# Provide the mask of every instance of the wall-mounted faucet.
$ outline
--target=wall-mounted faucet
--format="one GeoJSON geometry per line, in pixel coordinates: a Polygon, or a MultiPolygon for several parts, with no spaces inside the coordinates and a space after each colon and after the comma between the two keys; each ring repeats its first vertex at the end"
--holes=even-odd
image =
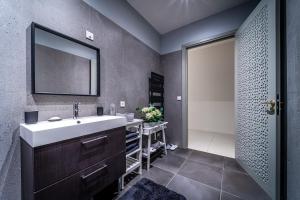
{"type": "Polygon", "coordinates": [[[73,119],[77,119],[79,115],[79,102],[75,102],[74,104],[73,102],[73,119]]]}

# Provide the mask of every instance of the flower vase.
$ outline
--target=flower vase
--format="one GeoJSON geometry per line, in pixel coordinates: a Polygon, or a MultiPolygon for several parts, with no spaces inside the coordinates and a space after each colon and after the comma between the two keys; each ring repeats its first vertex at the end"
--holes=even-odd
{"type": "Polygon", "coordinates": [[[145,128],[153,127],[158,125],[162,122],[158,121],[160,122],[145,122],[144,125],[145,128]]]}

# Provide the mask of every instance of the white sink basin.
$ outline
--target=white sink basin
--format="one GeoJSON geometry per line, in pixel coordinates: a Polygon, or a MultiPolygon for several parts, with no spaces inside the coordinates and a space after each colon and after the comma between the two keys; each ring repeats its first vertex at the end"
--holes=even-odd
{"type": "Polygon", "coordinates": [[[119,127],[126,126],[127,121],[126,118],[118,116],[93,116],[89,117],[84,117],[76,119],[64,119],[60,121],[54,122],[43,121],[36,124],[20,124],[20,135],[30,146],[35,147],[40,146],[73,138],[95,133],[119,127]]]}

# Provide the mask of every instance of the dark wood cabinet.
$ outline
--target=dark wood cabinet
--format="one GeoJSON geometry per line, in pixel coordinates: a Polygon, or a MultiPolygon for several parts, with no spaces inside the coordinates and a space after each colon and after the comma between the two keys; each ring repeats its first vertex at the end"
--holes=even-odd
{"type": "Polygon", "coordinates": [[[24,140],[21,140],[22,174],[22,200],[46,200],[50,199],[61,200],[73,200],[90,199],[94,194],[120,177],[125,171],[126,164],[125,155],[125,127],[114,129],[77,138],[43,146],[34,148],[30,147],[24,140]]]}

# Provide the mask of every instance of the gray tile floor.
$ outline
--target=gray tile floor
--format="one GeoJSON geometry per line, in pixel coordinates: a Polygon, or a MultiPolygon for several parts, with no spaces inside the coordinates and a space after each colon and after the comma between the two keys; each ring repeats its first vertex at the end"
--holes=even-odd
{"type": "Polygon", "coordinates": [[[174,151],[168,151],[168,155],[156,159],[152,164],[150,171],[143,170],[143,174],[135,177],[131,182],[129,182],[126,188],[122,193],[124,193],[134,184],[139,180],[144,177],[148,178],[159,184],[163,185],[172,190],[185,196],[189,200],[265,200],[269,200],[269,198],[266,194],[244,170],[239,165],[234,159],[207,153],[198,151],[183,149],[178,149],[174,151]]]}

